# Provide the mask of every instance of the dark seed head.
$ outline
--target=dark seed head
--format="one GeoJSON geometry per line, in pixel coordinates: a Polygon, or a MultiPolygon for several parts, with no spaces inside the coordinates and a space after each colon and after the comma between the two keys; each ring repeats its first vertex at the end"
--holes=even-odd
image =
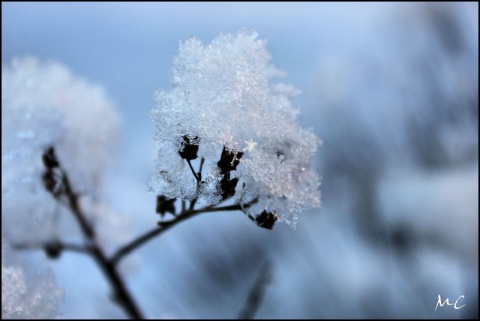
{"type": "Polygon", "coordinates": [[[180,156],[184,159],[191,160],[196,159],[198,156],[199,145],[198,142],[198,137],[196,136],[192,138],[190,138],[186,135],[184,135],[183,138],[179,152],[180,156]]]}
{"type": "Polygon", "coordinates": [[[237,165],[239,164],[240,160],[244,153],[243,152],[239,152],[231,151],[227,150],[225,146],[224,145],[222,152],[220,160],[217,164],[221,171],[221,173],[226,173],[232,170],[236,170],[237,165]]]}
{"type": "Polygon", "coordinates": [[[271,230],[272,230],[273,227],[277,219],[277,216],[273,213],[275,212],[268,212],[264,210],[261,214],[256,216],[255,221],[258,226],[271,230]]]}
{"type": "Polygon", "coordinates": [[[166,199],[166,197],[162,195],[158,195],[160,196],[157,196],[156,209],[156,213],[160,214],[162,218],[165,214],[167,212],[174,214],[175,214],[175,207],[174,203],[176,199],[166,199]]]}
{"type": "Polygon", "coordinates": [[[63,248],[62,244],[58,241],[53,241],[44,245],[44,249],[47,256],[52,259],[56,259],[59,258],[62,252],[63,248]]]}
{"type": "Polygon", "coordinates": [[[230,179],[230,176],[228,171],[224,176],[220,182],[220,192],[222,196],[222,199],[225,199],[235,195],[235,189],[238,182],[238,178],[230,179]]]}

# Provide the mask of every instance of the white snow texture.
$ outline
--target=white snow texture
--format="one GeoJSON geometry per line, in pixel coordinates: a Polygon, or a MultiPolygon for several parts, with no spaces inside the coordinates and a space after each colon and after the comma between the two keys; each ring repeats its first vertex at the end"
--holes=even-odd
{"type": "MultiPolygon", "coordinates": [[[[50,239],[60,231],[67,237],[71,235],[71,230],[56,229],[54,222],[54,213],[65,210],[44,188],[41,177],[45,169],[42,163],[42,155],[49,146],[53,146],[61,165],[67,172],[75,192],[82,194],[82,206],[92,205],[102,189],[103,170],[111,155],[112,147],[116,141],[119,124],[118,116],[101,88],[73,76],[67,68],[56,62],[43,63],[32,57],[14,58],[11,64],[2,66],[2,224],[2,235],[10,241],[42,241],[50,239]]],[[[70,213],[60,213],[60,221],[67,218],[74,221],[70,213]]],[[[91,207],[85,211],[90,214],[91,207]]]]}
{"type": "Polygon", "coordinates": [[[179,51],[174,60],[172,90],[159,90],[156,95],[156,107],[152,109],[151,116],[157,128],[156,139],[159,147],[156,166],[156,174],[150,185],[153,192],[167,197],[191,200],[196,197],[207,205],[217,204],[222,198],[218,185],[223,176],[217,164],[224,146],[230,151],[244,153],[236,170],[231,171],[231,178],[238,178],[234,202],[245,204],[258,197],[258,202],[247,209],[247,213],[254,217],[264,211],[273,212],[279,219],[293,225],[301,211],[320,206],[319,175],[309,167],[311,160],[321,142],[310,129],[301,128],[296,121],[298,110],[292,106],[291,98],[300,93],[294,87],[280,83],[273,83],[273,79],[285,74],[268,63],[271,57],[265,47],[265,41],[257,39],[258,35],[255,31],[242,30],[235,34],[221,34],[208,45],[204,45],[194,37],[180,43],[179,51]],[[191,162],[197,172],[200,157],[205,157],[201,187],[197,190],[194,176],[178,152],[182,145],[184,135],[199,138],[198,160],[191,162]]]}

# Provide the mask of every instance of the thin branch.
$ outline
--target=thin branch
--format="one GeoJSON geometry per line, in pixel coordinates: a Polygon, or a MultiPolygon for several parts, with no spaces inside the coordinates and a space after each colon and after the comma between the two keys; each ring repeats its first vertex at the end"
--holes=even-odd
{"type": "Polygon", "coordinates": [[[63,176],[62,180],[66,195],[68,200],[68,204],[71,210],[78,222],[81,227],[83,233],[89,240],[93,240],[95,236],[94,230],[87,220],[80,207],[78,200],[78,194],[74,193],[72,188],[68,177],[65,171],[61,169],[63,176]]]}
{"type": "Polygon", "coordinates": [[[197,196],[190,202],[189,211],[193,211],[195,205],[198,199],[198,194],[200,189],[202,174],[201,174],[203,166],[205,160],[204,157],[202,157],[200,162],[199,171],[196,175],[195,173],[192,166],[190,162],[191,161],[187,159],[187,161],[197,181],[196,192],[197,196]]]}
{"type": "Polygon", "coordinates": [[[164,232],[170,228],[183,221],[196,215],[203,213],[209,212],[228,211],[241,210],[240,204],[230,205],[231,206],[215,207],[209,206],[196,210],[188,211],[180,214],[173,219],[168,221],[160,222],[160,226],[153,229],[127,244],[118,249],[111,259],[112,264],[117,264],[123,257],[150,240],[164,232]]]}
{"type": "Polygon", "coordinates": [[[58,168],[62,174],[62,187],[63,189],[61,193],[55,193],[52,189],[52,194],[57,201],[60,195],[65,195],[68,201],[67,205],[75,217],[81,228],[82,232],[90,244],[89,247],[90,253],[106,276],[114,291],[115,301],[124,309],[128,316],[134,319],[143,319],[143,317],[126,287],[114,264],[109,261],[100,246],[96,243],[94,230],[88,221],[78,201],[78,195],[72,188],[67,174],[60,165],[54,153],[53,146],[43,155],[44,164],[49,172],[54,168],[58,168]]]}
{"type": "Polygon", "coordinates": [[[190,203],[188,212],[192,212],[194,209],[195,205],[197,201],[197,197],[195,197],[190,203]]]}
{"type": "MultiPolygon", "coordinates": [[[[91,255],[91,250],[92,249],[87,246],[75,244],[60,242],[59,240],[58,244],[61,248],[62,251],[65,250],[67,251],[79,253],[91,255]]],[[[12,244],[12,248],[18,250],[45,250],[46,247],[50,245],[51,244],[47,242],[48,243],[16,243],[12,244]]]]}
{"type": "Polygon", "coordinates": [[[199,180],[200,182],[200,178],[197,175],[197,174],[194,170],[189,159],[186,159],[187,162],[194,176],[198,183],[199,180]]]}
{"type": "Polygon", "coordinates": [[[200,182],[202,177],[201,175],[203,166],[205,159],[206,158],[202,157],[200,163],[198,175],[199,179],[198,182],[200,182]]]}

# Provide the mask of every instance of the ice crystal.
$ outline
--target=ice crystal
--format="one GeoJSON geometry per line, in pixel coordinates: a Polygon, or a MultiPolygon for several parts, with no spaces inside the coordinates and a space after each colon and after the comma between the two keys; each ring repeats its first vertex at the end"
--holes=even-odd
{"type": "Polygon", "coordinates": [[[196,198],[209,205],[216,204],[221,200],[235,195],[235,202],[245,204],[257,199],[255,204],[244,209],[253,218],[264,212],[273,213],[281,220],[294,223],[299,212],[320,205],[319,175],[308,166],[321,141],[311,130],[300,127],[296,121],[298,110],[292,106],[291,98],[299,93],[291,86],[271,81],[284,74],[269,63],[270,57],[263,40],[259,40],[256,32],[243,30],[235,34],[221,34],[208,45],[204,45],[194,37],[180,43],[179,51],[174,60],[172,86],[171,90],[159,90],[156,95],[156,107],[152,109],[151,116],[157,127],[156,140],[159,147],[156,167],[156,176],[152,179],[151,187],[154,192],[170,199],[177,198],[190,200],[196,198]],[[192,155],[205,158],[205,165],[202,183],[199,188],[195,178],[180,155],[185,154],[190,141],[184,138],[195,138],[196,143],[191,147],[192,155]]]}

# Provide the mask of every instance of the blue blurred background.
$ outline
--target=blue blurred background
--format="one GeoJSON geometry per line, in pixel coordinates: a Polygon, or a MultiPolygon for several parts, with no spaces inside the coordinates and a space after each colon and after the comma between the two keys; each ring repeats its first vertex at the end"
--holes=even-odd
{"type": "MultiPolygon", "coordinates": [[[[152,174],[155,149],[152,137],[155,129],[149,118],[155,90],[170,88],[172,61],[180,41],[193,35],[206,44],[219,34],[246,28],[257,30],[272,55],[272,63],[289,74],[285,81],[303,91],[294,103],[303,111],[298,122],[314,129],[324,142],[312,166],[322,175],[322,208],[302,214],[295,230],[279,223],[272,231],[260,229],[239,213],[211,213],[189,220],[141,248],[121,265],[128,285],[147,318],[236,318],[265,262],[270,262],[271,276],[256,318],[473,318],[478,316],[478,3],[148,3],[2,3],[2,64],[9,63],[14,56],[30,55],[63,63],[76,75],[103,86],[122,118],[122,136],[117,151],[117,161],[108,173],[107,198],[122,218],[129,221],[132,237],[156,225],[155,196],[147,194],[146,183],[152,174]],[[453,302],[460,297],[461,310],[448,305],[435,310],[439,295],[453,302]]],[[[110,301],[108,285],[90,258],[68,253],[58,261],[47,263],[55,272],[59,286],[65,289],[65,299],[62,303],[63,318],[123,318],[125,314],[110,301]]]]}

